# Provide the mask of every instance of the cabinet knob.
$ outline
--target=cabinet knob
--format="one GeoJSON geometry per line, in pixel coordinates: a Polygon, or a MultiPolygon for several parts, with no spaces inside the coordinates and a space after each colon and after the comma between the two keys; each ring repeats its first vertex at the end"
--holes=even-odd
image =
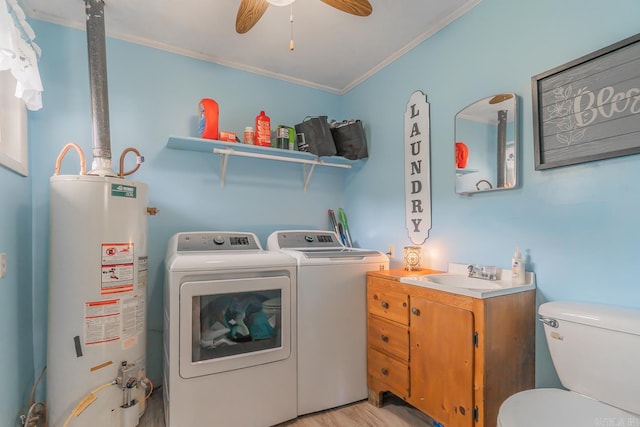
{"type": "Polygon", "coordinates": [[[386,343],[390,340],[389,339],[386,335],[382,334],[381,336],[381,340],[386,343]]]}
{"type": "Polygon", "coordinates": [[[381,371],[382,375],[386,376],[390,373],[389,372],[386,368],[382,368],[381,371]]]}
{"type": "Polygon", "coordinates": [[[386,309],[389,308],[389,304],[385,301],[382,301],[381,304],[382,307],[386,309]]]}
{"type": "Polygon", "coordinates": [[[414,307],[411,310],[412,314],[417,315],[415,316],[419,316],[420,314],[420,310],[418,308],[414,307]]]}

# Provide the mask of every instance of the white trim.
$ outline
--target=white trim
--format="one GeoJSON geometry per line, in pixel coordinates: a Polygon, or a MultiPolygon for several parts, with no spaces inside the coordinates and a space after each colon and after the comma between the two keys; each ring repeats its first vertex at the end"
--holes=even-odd
{"type": "Polygon", "coordinates": [[[22,99],[15,97],[14,92],[16,81],[10,70],[0,71],[0,165],[4,166],[23,176],[28,176],[27,113],[25,104],[22,99]]]}

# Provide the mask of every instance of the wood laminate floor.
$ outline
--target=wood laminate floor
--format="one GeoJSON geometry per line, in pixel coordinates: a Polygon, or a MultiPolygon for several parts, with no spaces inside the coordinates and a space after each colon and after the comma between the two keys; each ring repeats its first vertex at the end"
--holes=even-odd
{"type": "MultiPolygon", "coordinates": [[[[348,405],[299,417],[295,419],[278,425],[277,427],[287,427],[291,426],[298,427],[433,427],[430,418],[393,395],[385,396],[383,407],[379,409],[365,401],[358,402],[348,405]]],[[[163,411],[162,390],[155,391],[149,400],[148,407],[140,421],[139,427],[165,427],[163,411]]],[[[171,426],[169,427],[209,427],[208,426],[171,426]]]]}

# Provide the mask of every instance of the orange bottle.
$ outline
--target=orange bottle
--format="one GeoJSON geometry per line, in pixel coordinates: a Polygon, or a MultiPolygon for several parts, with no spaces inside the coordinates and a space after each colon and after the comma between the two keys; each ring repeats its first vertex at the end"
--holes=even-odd
{"type": "Polygon", "coordinates": [[[199,134],[201,138],[217,140],[219,136],[218,117],[219,119],[219,108],[218,104],[214,99],[204,98],[199,102],[199,111],[200,115],[199,126],[199,134]]]}
{"type": "Polygon", "coordinates": [[[257,117],[256,115],[255,132],[255,145],[269,147],[271,146],[270,118],[266,115],[264,111],[261,111],[257,117]]]}

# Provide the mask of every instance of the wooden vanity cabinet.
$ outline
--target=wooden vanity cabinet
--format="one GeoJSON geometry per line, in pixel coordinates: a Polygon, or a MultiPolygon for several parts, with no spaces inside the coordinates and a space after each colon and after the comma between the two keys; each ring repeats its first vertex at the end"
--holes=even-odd
{"type": "Polygon", "coordinates": [[[408,272],[403,269],[368,273],[367,284],[368,326],[368,376],[369,402],[381,407],[384,392],[392,392],[447,427],[496,427],[498,408],[506,398],[519,391],[534,388],[535,334],[535,290],[483,299],[478,299],[399,282],[402,276],[440,273],[432,270],[408,272]]]}

